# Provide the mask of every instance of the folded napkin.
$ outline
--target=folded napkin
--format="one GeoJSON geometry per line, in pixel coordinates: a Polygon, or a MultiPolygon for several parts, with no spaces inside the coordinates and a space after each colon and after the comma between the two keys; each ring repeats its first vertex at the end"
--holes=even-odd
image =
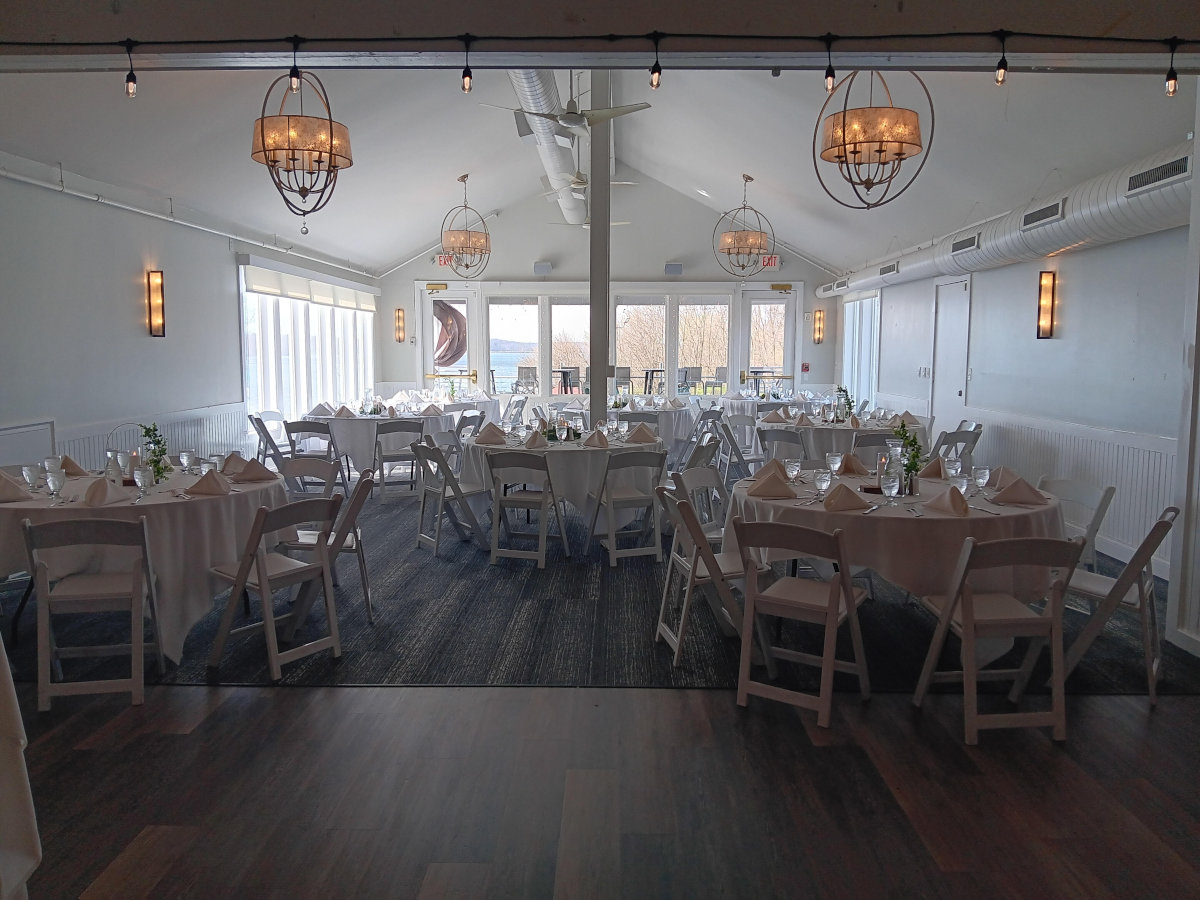
{"type": "Polygon", "coordinates": [[[356,414],[344,405],[340,405],[333,415],[336,417],[348,418],[349,417],[356,417],[356,414]]]}
{"type": "Polygon", "coordinates": [[[492,445],[504,445],[506,442],[506,438],[502,429],[492,423],[487,423],[480,430],[474,439],[477,444],[492,445]]]}
{"type": "Polygon", "coordinates": [[[27,489],[10,477],[5,474],[4,477],[0,477],[0,503],[6,503],[32,499],[32,495],[27,489]]]}
{"type": "Polygon", "coordinates": [[[100,507],[129,501],[135,496],[134,492],[121,486],[116,485],[103,478],[98,478],[88,487],[84,495],[83,504],[90,507],[100,507]]]}
{"type": "Polygon", "coordinates": [[[329,405],[324,402],[319,402],[308,413],[309,416],[322,416],[326,417],[334,415],[334,409],[329,405]]]}
{"type": "Polygon", "coordinates": [[[526,449],[537,449],[547,447],[548,443],[545,437],[540,430],[534,432],[526,441],[524,445],[526,449]]]}
{"type": "Polygon", "coordinates": [[[1018,473],[1004,466],[1001,466],[991,472],[987,485],[997,489],[1002,489],[1007,487],[1021,477],[1018,473]]]}
{"type": "Polygon", "coordinates": [[[869,471],[863,463],[852,453],[844,453],[840,474],[849,475],[865,476],[869,474],[869,471]]]}
{"type": "Polygon", "coordinates": [[[796,419],[794,424],[798,426],[812,426],[815,424],[805,412],[801,412],[796,419]]]}
{"type": "Polygon", "coordinates": [[[421,416],[439,416],[443,415],[443,411],[435,404],[429,404],[421,411],[421,416]]]}
{"type": "Polygon", "coordinates": [[[887,428],[897,428],[902,422],[901,416],[897,415],[893,415],[884,423],[887,428]]]}
{"type": "Polygon", "coordinates": [[[1003,488],[992,498],[992,502],[996,504],[1035,505],[1045,505],[1048,501],[1044,495],[1023,479],[1019,477],[1003,488]]]}
{"type": "Polygon", "coordinates": [[[607,438],[601,431],[595,430],[583,442],[584,446],[600,448],[607,448],[609,445],[607,438]]]}
{"type": "Polygon", "coordinates": [[[947,515],[962,517],[968,516],[969,512],[968,503],[957,487],[951,486],[949,489],[923,504],[924,508],[947,515]]]}
{"type": "Polygon", "coordinates": [[[760,420],[762,423],[775,424],[786,424],[787,420],[780,414],[778,410],[772,410],[760,420]]]}
{"type": "Polygon", "coordinates": [[[794,498],[796,494],[787,482],[786,478],[773,471],[765,477],[756,481],[747,492],[747,495],[765,499],[775,499],[794,498]]]}
{"type": "Polygon", "coordinates": [[[857,429],[861,427],[861,423],[856,415],[852,414],[849,419],[849,424],[852,429],[857,429]]]}
{"type": "Polygon", "coordinates": [[[947,477],[943,460],[941,456],[935,456],[927,465],[918,472],[918,477],[924,478],[945,480],[947,477]]]}
{"type": "Polygon", "coordinates": [[[824,508],[828,511],[851,511],[867,509],[872,505],[865,501],[853,490],[844,484],[839,484],[829,492],[824,501],[824,508]]]}
{"type": "Polygon", "coordinates": [[[230,476],[230,480],[236,482],[252,482],[271,481],[275,479],[276,475],[255,459],[251,459],[246,462],[244,467],[235,475],[230,476]]]}
{"type": "Polygon", "coordinates": [[[221,469],[222,474],[230,476],[240,474],[247,464],[247,460],[236,450],[225,457],[224,463],[221,469]]]}
{"type": "Polygon", "coordinates": [[[549,427],[549,423],[543,418],[539,417],[536,423],[534,423],[536,431],[545,431],[549,427]]]}
{"type": "Polygon", "coordinates": [[[920,420],[906,409],[899,417],[902,423],[912,426],[920,426],[921,424],[920,420]]]}
{"type": "Polygon", "coordinates": [[[754,474],[753,479],[756,482],[761,481],[773,474],[777,475],[785,479],[787,478],[786,467],[777,459],[772,459],[766,463],[754,474]]]}
{"type": "Polygon", "coordinates": [[[577,409],[582,410],[584,406],[582,399],[577,398],[570,401],[565,408],[568,409],[577,409]]]}
{"type": "Polygon", "coordinates": [[[69,477],[76,477],[85,476],[90,474],[76,463],[69,455],[64,455],[61,460],[61,467],[64,473],[69,477]]]}
{"type": "Polygon", "coordinates": [[[626,439],[627,443],[657,443],[657,438],[653,431],[644,423],[639,423],[628,435],[626,439]]]}
{"type": "Polygon", "coordinates": [[[230,491],[229,479],[214,470],[211,470],[204,475],[188,490],[188,494],[199,495],[227,495],[230,491]]]}
{"type": "Polygon", "coordinates": [[[668,405],[673,408],[678,409],[683,408],[688,404],[676,397],[675,398],[671,398],[668,405]]]}

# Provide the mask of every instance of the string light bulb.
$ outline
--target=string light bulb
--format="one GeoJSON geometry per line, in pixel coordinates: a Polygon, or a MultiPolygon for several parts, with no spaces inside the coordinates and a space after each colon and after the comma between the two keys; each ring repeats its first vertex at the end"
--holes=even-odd
{"type": "Polygon", "coordinates": [[[824,74],[824,87],[827,94],[832,94],[835,88],[836,82],[836,74],[832,62],[831,53],[833,38],[833,34],[826,34],[823,39],[826,45],[827,53],[827,67],[824,74]]]}
{"type": "Polygon", "coordinates": [[[1006,56],[1006,46],[1007,32],[998,32],[1001,43],[1001,56],[996,66],[995,75],[995,84],[1002,87],[1006,83],[1008,71],[1008,62],[1006,56]]]}
{"type": "Polygon", "coordinates": [[[1175,97],[1178,92],[1178,74],[1174,66],[1174,58],[1176,50],[1180,42],[1177,38],[1173,38],[1168,41],[1168,45],[1170,49],[1170,62],[1164,83],[1165,93],[1167,97],[1175,97]]]}
{"type": "Polygon", "coordinates": [[[464,44],[464,67],[461,74],[461,92],[468,95],[472,90],[473,74],[469,64],[469,52],[471,40],[469,35],[464,35],[462,39],[464,44]]]}
{"type": "Polygon", "coordinates": [[[661,84],[662,68],[659,59],[659,43],[661,39],[661,34],[656,33],[651,36],[654,42],[655,54],[655,60],[649,71],[650,75],[649,84],[652,90],[658,90],[661,84]]]}
{"type": "Polygon", "coordinates": [[[302,84],[301,73],[297,64],[297,59],[298,49],[301,42],[300,37],[292,37],[291,41],[293,45],[293,64],[289,71],[289,89],[292,94],[299,94],[302,84]]]}
{"type": "Polygon", "coordinates": [[[122,42],[126,50],[129,63],[129,70],[125,79],[125,93],[128,99],[135,99],[137,94],[137,80],[134,70],[132,60],[132,49],[136,42],[131,39],[127,39],[122,42]]]}

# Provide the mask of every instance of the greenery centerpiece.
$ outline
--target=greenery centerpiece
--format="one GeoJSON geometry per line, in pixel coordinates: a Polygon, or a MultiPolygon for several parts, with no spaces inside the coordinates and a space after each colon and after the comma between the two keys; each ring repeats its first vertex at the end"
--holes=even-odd
{"type": "Polygon", "coordinates": [[[610,409],[620,409],[624,408],[629,404],[629,398],[618,395],[613,398],[610,409]]]}
{"type": "Polygon", "coordinates": [[[155,422],[148,426],[139,424],[146,452],[144,463],[152,468],[156,483],[162,480],[172,469],[167,456],[167,443],[166,439],[159,430],[155,422]]]}
{"type": "Polygon", "coordinates": [[[916,432],[909,430],[907,423],[902,422],[899,426],[893,430],[893,435],[902,442],[901,451],[901,457],[904,468],[904,493],[913,495],[916,476],[925,462],[923,451],[916,432]]]}
{"type": "Polygon", "coordinates": [[[360,413],[364,415],[382,415],[385,409],[385,407],[381,397],[376,396],[369,399],[365,399],[360,405],[360,413]]]}
{"type": "Polygon", "coordinates": [[[835,393],[839,400],[844,404],[845,413],[845,417],[848,421],[849,416],[853,414],[854,410],[854,405],[852,396],[848,393],[848,388],[841,385],[837,385],[835,393]]]}

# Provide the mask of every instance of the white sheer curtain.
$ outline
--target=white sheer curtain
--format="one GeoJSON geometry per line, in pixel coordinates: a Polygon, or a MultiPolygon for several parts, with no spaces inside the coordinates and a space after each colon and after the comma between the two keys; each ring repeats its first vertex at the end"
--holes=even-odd
{"type": "Polygon", "coordinates": [[[249,411],[276,409],[288,420],[300,418],[318,402],[355,403],[374,385],[374,312],[331,306],[316,302],[247,291],[242,296],[245,397],[249,411]]]}

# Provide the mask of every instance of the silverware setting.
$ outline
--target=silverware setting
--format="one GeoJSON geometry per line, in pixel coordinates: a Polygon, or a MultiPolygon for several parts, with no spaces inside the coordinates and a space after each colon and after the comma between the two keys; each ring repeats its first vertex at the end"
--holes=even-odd
{"type": "Polygon", "coordinates": [[[1001,513],[997,511],[978,506],[973,505],[969,505],[969,508],[975,510],[995,516],[1001,515],[1001,513]]]}
{"type": "Polygon", "coordinates": [[[881,508],[881,505],[872,505],[861,513],[863,515],[867,515],[872,513],[881,508]]]}

